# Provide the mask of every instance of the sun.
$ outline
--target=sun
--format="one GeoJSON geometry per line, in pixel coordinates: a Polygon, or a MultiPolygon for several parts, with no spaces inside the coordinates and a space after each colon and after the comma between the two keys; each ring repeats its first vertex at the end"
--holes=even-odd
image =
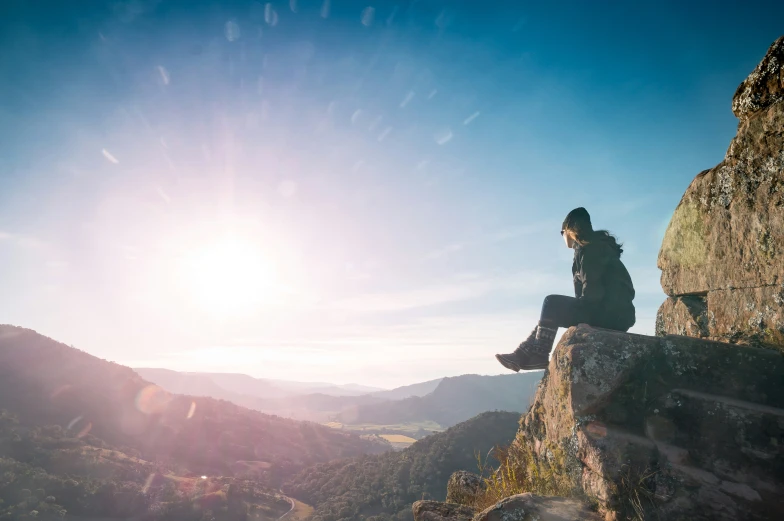
{"type": "Polygon", "coordinates": [[[264,255],[261,249],[251,241],[230,236],[195,250],[184,257],[182,269],[183,281],[188,293],[196,304],[215,317],[230,318],[252,313],[265,303],[269,303],[276,286],[276,276],[274,267],[264,255]]]}

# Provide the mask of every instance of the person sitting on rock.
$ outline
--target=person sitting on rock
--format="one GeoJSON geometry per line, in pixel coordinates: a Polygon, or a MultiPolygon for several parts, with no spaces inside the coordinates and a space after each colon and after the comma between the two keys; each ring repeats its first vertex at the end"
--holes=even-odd
{"type": "Polygon", "coordinates": [[[635,324],[635,309],[632,303],[635,293],[630,276],[620,257],[623,250],[615,237],[605,230],[593,230],[589,214],[585,208],[580,207],[569,212],[562,226],[561,234],[568,248],[574,249],[574,259],[572,268],[575,296],[551,295],[544,299],[540,319],[537,326],[530,335],[513,353],[495,355],[498,361],[505,367],[514,371],[542,369],[548,367],[549,357],[558,327],[570,327],[582,323],[597,327],[622,331],[626,331],[635,324]]]}

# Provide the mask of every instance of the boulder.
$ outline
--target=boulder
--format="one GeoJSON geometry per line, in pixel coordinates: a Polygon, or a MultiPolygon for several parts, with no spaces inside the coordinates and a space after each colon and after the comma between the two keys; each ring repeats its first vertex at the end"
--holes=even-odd
{"type": "Polygon", "coordinates": [[[784,347],[784,187],[784,37],[780,37],[770,48],[762,61],[736,91],[732,104],[733,111],[740,120],[738,130],[722,162],[713,168],[700,173],[690,184],[676,209],[667,228],[658,258],[662,287],[669,298],[658,311],[657,330],[663,334],[678,334],[770,347],[784,347]]]}
{"type": "MultiPolygon", "coordinates": [[[[662,286],[668,298],[658,311],[655,338],[580,325],[569,329],[557,345],[530,409],[502,463],[503,490],[525,490],[531,493],[508,497],[474,517],[478,521],[597,519],[665,519],[669,521],[759,521],[784,519],[784,40],[782,36],[772,45],[763,60],[736,91],[731,108],[741,122],[722,163],[697,175],[680,201],[666,230],[658,259],[662,286]],[[592,504],[598,514],[584,507],[592,504]]],[[[453,498],[471,493],[455,478],[453,498]]]]}
{"type": "Polygon", "coordinates": [[[601,517],[587,507],[582,501],[570,498],[538,496],[530,493],[525,493],[506,498],[476,515],[473,521],[601,521],[601,517]]]}
{"type": "Polygon", "coordinates": [[[651,337],[600,329],[582,325],[568,329],[554,352],[530,411],[523,417],[514,445],[528,460],[524,469],[534,488],[556,490],[559,495],[584,496],[598,505],[599,512],[611,519],[650,515],[670,520],[743,520],[784,519],[784,355],[775,351],[674,335],[651,337]]]}
{"type": "Polygon", "coordinates": [[[412,507],[413,515],[415,521],[471,521],[474,515],[474,510],[468,507],[451,503],[446,503],[435,501],[425,500],[421,500],[414,503],[412,507]]]}
{"type": "Polygon", "coordinates": [[[457,471],[451,475],[447,485],[447,491],[446,502],[464,505],[469,505],[473,504],[478,493],[484,489],[484,482],[481,477],[473,473],[465,471],[457,471]]]}
{"type": "Polygon", "coordinates": [[[744,121],[758,112],[784,99],[784,35],[774,42],[761,62],[749,76],[738,88],[733,98],[732,107],[733,112],[740,120],[744,121]]]}

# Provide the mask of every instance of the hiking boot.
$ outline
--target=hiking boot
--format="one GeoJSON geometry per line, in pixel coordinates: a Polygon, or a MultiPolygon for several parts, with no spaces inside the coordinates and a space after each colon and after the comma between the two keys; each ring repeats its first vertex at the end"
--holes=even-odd
{"type": "Polygon", "coordinates": [[[538,326],[521,345],[512,353],[508,354],[499,354],[495,355],[498,361],[505,367],[514,371],[544,369],[548,367],[549,363],[549,354],[551,350],[555,339],[556,329],[538,326]]]}

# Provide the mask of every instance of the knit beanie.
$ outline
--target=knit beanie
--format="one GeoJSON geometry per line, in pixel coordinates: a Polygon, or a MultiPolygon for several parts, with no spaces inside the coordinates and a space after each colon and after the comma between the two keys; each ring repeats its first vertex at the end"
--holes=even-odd
{"type": "Polygon", "coordinates": [[[562,230],[571,230],[580,233],[590,232],[593,231],[590,216],[586,209],[582,207],[579,207],[569,212],[564,221],[562,226],[562,230]]]}

